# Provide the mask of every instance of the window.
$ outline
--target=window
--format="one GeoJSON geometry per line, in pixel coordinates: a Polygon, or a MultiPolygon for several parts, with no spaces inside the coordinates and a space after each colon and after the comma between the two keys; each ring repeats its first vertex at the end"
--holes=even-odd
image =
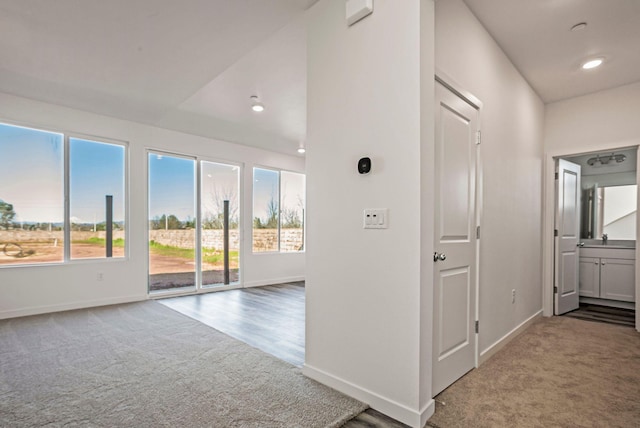
{"type": "Polygon", "coordinates": [[[302,174],[281,171],[280,200],[281,211],[280,218],[281,223],[280,236],[280,250],[284,252],[291,252],[302,251],[304,248],[304,229],[305,207],[305,176],[302,174]]]}
{"type": "Polygon", "coordinates": [[[110,257],[124,257],[125,182],[125,150],[123,146],[79,139],[69,138],[69,156],[71,259],[110,257]],[[111,228],[111,252],[107,246],[107,231],[111,228]]]}
{"type": "Polygon", "coordinates": [[[125,183],[125,146],[73,138],[63,134],[0,123],[0,169],[4,178],[0,182],[0,266],[64,262],[71,259],[102,258],[111,256],[124,257],[125,183]],[[113,201],[110,212],[113,226],[111,233],[107,234],[106,195],[113,201]],[[107,236],[112,238],[107,246],[107,236]],[[112,249],[109,256],[107,247],[112,249]]]}
{"type": "Polygon", "coordinates": [[[279,234],[279,172],[260,168],[254,168],[253,205],[253,252],[262,252],[279,251],[279,246],[278,238],[279,234]]]}
{"type": "Polygon", "coordinates": [[[253,252],[294,252],[303,251],[304,247],[305,176],[303,174],[259,168],[254,168],[253,205],[253,252]]]}
{"type": "Polygon", "coordinates": [[[0,265],[6,265],[62,262],[64,258],[64,138],[61,134],[3,124],[0,124],[0,169],[3,178],[0,182],[0,257],[0,265]]]}

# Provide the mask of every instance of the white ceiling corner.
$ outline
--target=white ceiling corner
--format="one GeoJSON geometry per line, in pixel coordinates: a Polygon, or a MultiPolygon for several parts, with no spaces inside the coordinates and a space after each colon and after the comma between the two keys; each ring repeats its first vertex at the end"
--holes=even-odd
{"type": "Polygon", "coordinates": [[[469,7],[542,99],[547,103],[608,89],[640,81],[640,1],[636,0],[476,0],[464,0],[469,7]],[[601,56],[605,58],[605,65],[587,72],[580,69],[581,63],[589,57],[601,56]],[[571,27],[579,22],[587,22],[587,28],[577,31],[570,31],[571,27]]]}

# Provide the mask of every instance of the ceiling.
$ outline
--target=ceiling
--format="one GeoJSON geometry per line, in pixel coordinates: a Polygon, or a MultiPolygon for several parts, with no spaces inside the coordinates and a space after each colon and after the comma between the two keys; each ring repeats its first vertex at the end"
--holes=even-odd
{"type": "Polygon", "coordinates": [[[11,94],[119,118],[293,154],[306,133],[306,37],[302,14],[317,0],[0,0],[0,91],[11,94]],[[249,110],[251,95],[258,95],[268,108],[260,116],[249,110]]]}
{"type": "MultiPolygon", "coordinates": [[[[304,142],[306,131],[306,39],[304,13],[316,0],[0,0],[0,91],[11,94],[128,120],[291,154],[304,142]],[[253,113],[249,108],[251,95],[257,95],[267,108],[262,114],[253,113]]],[[[549,102],[606,89],[640,80],[640,0],[464,0],[544,101],[549,102]],[[580,61],[592,55],[604,56],[605,65],[589,72],[579,70],[580,61]],[[571,32],[570,27],[579,22],[587,22],[587,29],[571,32]]]]}
{"type": "Polygon", "coordinates": [[[640,0],[463,0],[473,12],[545,103],[552,102],[640,81],[640,0]],[[586,60],[593,57],[602,57],[605,61],[601,67],[586,72],[579,67],[586,60]],[[572,26],[582,22],[588,24],[584,29],[571,31],[572,26]]]}

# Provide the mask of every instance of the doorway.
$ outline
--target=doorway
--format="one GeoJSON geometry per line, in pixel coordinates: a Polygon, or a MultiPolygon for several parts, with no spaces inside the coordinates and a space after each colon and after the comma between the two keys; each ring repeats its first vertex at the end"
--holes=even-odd
{"type": "Polygon", "coordinates": [[[435,396],[477,365],[477,312],[479,219],[477,207],[479,195],[477,183],[479,142],[479,106],[440,79],[436,79],[435,138],[435,189],[434,264],[433,383],[432,391],[435,396]]]}
{"type": "Polygon", "coordinates": [[[240,166],[203,160],[193,157],[157,151],[148,151],[148,207],[149,293],[190,293],[238,286],[240,279],[240,166]]]}
{"type": "Polygon", "coordinates": [[[545,158],[545,209],[543,246],[544,258],[544,316],[556,315],[572,310],[593,305],[609,308],[635,309],[635,327],[639,330],[638,309],[638,254],[635,250],[638,233],[638,165],[637,146],[604,148],[582,152],[547,154],[545,158]],[[577,166],[579,173],[575,207],[576,211],[570,215],[570,210],[563,214],[563,189],[569,184],[562,178],[566,170],[562,162],[577,166]],[[570,216],[578,222],[572,249],[575,263],[570,265],[572,275],[563,274],[567,265],[560,256],[569,249],[560,249],[568,234],[561,230],[570,216]],[[571,305],[558,305],[563,299],[563,293],[574,286],[565,284],[564,280],[575,281],[575,300],[571,305]]]}

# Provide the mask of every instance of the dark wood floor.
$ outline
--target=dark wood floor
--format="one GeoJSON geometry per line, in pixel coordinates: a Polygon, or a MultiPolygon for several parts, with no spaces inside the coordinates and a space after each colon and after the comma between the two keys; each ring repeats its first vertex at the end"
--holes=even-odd
{"type": "MultiPolygon", "coordinates": [[[[224,291],[212,293],[163,299],[157,301],[169,307],[276,357],[300,367],[304,364],[305,336],[305,296],[304,281],[284,284],[224,291]]],[[[406,428],[407,426],[372,409],[368,409],[345,424],[346,428],[406,428]]]]}
{"type": "Polygon", "coordinates": [[[584,303],[580,303],[579,307],[577,310],[564,314],[566,316],[591,321],[602,322],[627,326],[631,327],[635,327],[635,310],[603,306],[584,303]]]}
{"type": "Polygon", "coordinates": [[[299,367],[304,364],[305,330],[305,296],[304,281],[277,285],[232,290],[196,295],[178,297],[159,300],[159,302],[173,309],[261,350],[299,367]]]}

